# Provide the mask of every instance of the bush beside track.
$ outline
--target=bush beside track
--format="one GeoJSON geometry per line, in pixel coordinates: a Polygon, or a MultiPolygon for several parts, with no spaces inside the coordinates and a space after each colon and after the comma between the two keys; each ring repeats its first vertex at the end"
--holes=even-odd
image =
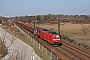
{"type": "Polygon", "coordinates": [[[8,52],[8,51],[5,45],[2,41],[0,37],[0,59],[9,53],[8,52]]]}

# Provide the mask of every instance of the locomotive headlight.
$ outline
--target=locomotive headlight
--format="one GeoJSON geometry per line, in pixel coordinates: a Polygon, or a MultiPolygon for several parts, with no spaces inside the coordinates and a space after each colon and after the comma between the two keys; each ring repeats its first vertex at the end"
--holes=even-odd
{"type": "Polygon", "coordinates": [[[55,41],[60,40],[59,35],[53,35],[53,41],[55,41]]]}
{"type": "Polygon", "coordinates": [[[59,39],[53,39],[53,41],[57,40],[61,40],[59,39]]]}

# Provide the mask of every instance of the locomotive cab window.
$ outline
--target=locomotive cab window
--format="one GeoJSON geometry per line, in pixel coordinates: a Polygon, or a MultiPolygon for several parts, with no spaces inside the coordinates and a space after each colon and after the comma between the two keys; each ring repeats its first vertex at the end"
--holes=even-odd
{"type": "Polygon", "coordinates": [[[53,31],[50,33],[55,34],[59,34],[57,32],[53,32],[53,31]]]}
{"type": "Polygon", "coordinates": [[[54,35],[53,38],[59,38],[59,35],[54,35]]]}

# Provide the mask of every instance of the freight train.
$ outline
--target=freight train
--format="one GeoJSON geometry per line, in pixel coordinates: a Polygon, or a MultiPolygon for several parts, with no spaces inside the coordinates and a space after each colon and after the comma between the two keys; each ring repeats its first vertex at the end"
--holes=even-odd
{"type": "Polygon", "coordinates": [[[41,38],[47,42],[51,45],[56,46],[61,46],[62,44],[60,38],[60,36],[57,32],[51,31],[47,29],[39,27],[34,26],[34,25],[23,22],[16,20],[16,22],[15,23],[21,26],[26,29],[32,33],[37,35],[37,36],[41,38]]]}

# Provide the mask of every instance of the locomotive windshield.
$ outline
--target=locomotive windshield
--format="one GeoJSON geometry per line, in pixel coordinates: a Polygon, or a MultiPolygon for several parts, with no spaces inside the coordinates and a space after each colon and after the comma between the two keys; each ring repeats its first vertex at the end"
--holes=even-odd
{"type": "Polygon", "coordinates": [[[59,35],[54,35],[53,38],[59,38],[59,35]]]}

